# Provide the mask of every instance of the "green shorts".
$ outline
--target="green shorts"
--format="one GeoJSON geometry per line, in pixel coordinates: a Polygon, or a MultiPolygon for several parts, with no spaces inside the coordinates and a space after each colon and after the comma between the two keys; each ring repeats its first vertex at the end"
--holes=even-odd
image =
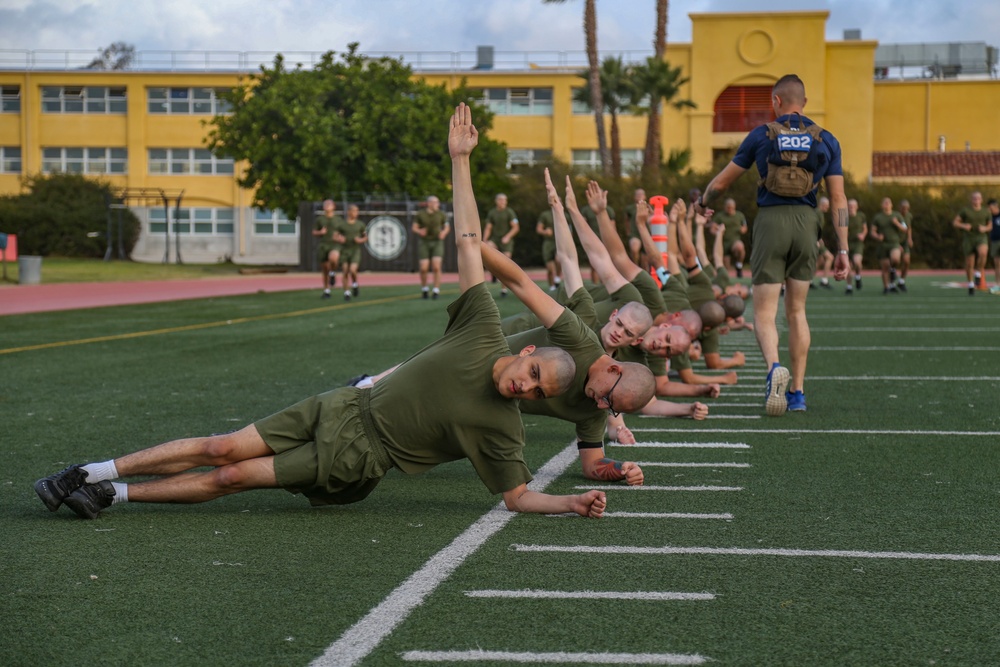
{"type": "Polygon", "coordinates": [[[967,236],[963,237],[962,245],[963,249],[963,254],[967,256],[972,255],[977,253],[977,247],[981,245],[988,245],[989,241],[987,234],[978,234],[973,236],[967,236]]]}
{"type": "Polygon", "coordinates": [[[752,284],[778,284],[790,279],[808,282],[814,277],[817,255],[815,211],[810,206],[797,205],[761,206],[753,226],[753,249],[751,259],[752,284]]]}
{"type": "Polygon", "coordinates": [[[431,239],[421,238],[418,245],[418,256],[420,260],[429,260],[433,258],[442,258],[444,254],[444,241],[441,239],[431,239]]]}
{"type": "Polygon", "coordinates": [[[499,238],[494,239],[496,240],[491,240],[495,245],[497,249],[506,254],[512,255],[514,247],[514,241],[512,240],[505,244],[501,242],[499,238]]]}
{"type": "Polygon", "coordinates": [[[320,263],[327,262],[331,251],[335,251],[340,252],[343,247],[339,244],[327,243],[325,244],[320,244],[317,250],[317,257],[320,263]]]}
{"type": "Polygon", "coordinates": [[[849,252],[852,257],[856,255],[864,256],[865,245],[864,241],[852,240],[849,243],[849,252]]]}
{"type": "Polygon", "coordinates": [[[892,251],[901,248],[900,244],[892,243],[881,243],[878,248],[877,257],[879,260],[890,259],[892,251]]]}
{"type": "Polygon", "coordinates": [[[990,255],[995,259],[1000,259],[1000,241],[992,241],[990,249],[990,255]]]}
{"type": "Polygon", "coordinates": [[[313,505],[344,504],[360,501],[368,495],[393,465],[381,445],[377,432],[367,413],[370,390],[345,387],[311,397],[255,423],[256,428],[266,444],[275,451],[274,468],[279,486],[293,493],[303,493],[313,505]]]}
{"type": "Polygon", "coordinates": [[[358,266],[360,263],[362,254],[360,245],[353,245],[351,246],[346,246],[341,250],[340,259],[340,264],[358,266]]]}
{"type": "Polygon", "coordinates": [[[907,255],[911,254],[911,250],[910,246],[908,242],[903,242],[901,245],[902,253],[903,255],[907,255]]]}
{"type": "Polygon", "coordinates": [[[554,240],[546,238],[542,244],[542,258],[544,263],[555,261],[556,255],[556,246],[554,240]]]}

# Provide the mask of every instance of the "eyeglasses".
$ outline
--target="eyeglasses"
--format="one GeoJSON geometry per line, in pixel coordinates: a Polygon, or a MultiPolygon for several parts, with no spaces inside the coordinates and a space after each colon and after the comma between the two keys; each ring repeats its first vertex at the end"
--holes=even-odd
{"type": "Polygon", "coordinates": [[[607,408],[613,417],[617,418],[621,413],[614,409],[611,396],[613,392],[622,378],[622,374],[620,371],[618,378],[609,391],[602,398],[607,404],[607,408]]]}

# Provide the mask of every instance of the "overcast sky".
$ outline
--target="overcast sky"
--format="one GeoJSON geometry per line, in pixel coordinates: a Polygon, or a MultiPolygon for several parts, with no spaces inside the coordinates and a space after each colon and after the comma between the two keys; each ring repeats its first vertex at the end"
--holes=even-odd
{"type": "MultiPolygon", "coordinates": [[[[0,0],[0,49],[49,50],[96,50],[118,40],[132,44],[139,50],[284,51],[342,51],[353,40],[366,52],[430,51],[473,51],[477,45],[492,45],[498,51],[582,51],[582,0],[546,5],[540,0],[249,0],[0,0]]],[[[860,28],[863,38],[888,43],[979,41],[1000,45],[1000,0],[774,0],[674,0],[670,3],[668,41],[687,42],[692,34],[689,13],[735,11],[828,10],[827,38],[841,40],[844,29],[860,28]]],[[[597,0],[600,50],[651,50],[655,0],[597,0]]]]}

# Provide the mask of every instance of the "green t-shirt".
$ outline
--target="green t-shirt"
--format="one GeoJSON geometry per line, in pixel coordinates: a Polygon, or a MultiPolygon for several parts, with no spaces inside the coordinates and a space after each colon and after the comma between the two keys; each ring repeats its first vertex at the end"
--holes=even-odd
{"type": "Polygon", "coordinates": [[[895,220],[902,220],[901,216],[895,212],[887,214],[880,212],[874,215],[871,224],[876,231],[885,238],[882,242],[886,245],[899,245],[901,242],[901,232],[894,223],[895,220]]]}
{"type": "Polygon", "coordinates": [[[988,232],[980,232],[978,228],[982,225],[992,224],[992,217],[988,208],[983,207],[976,211],[969,207],[965,207],[958,214],[962,221],[972,225],[972,229],[968,231],[963,230],[963,238],[978,243],[988,243],[988,232]]]}
{"type": "Polygon", "coordinates": [[[667,308],[659,286],[650,273],[641,270],[630,283],[640,292],[642,302],[646,305],[654,319],[663,313],[667,312],[667,308]]]}
{"type": "MultiPolygon", "coordinates": [[[[544,210],[539,216],[537,221],[544,229],[551,230],[554,228],[554,224],[551,210],[544,210]]],[[[543,249],[555,249],[555,240],[554,236],[541,236],[543,249]]]]}
{"type": "Polygon", "coordinates": [[[682,269],[678,274],[672,274],[665,284],[661,288],[661,290],[666,308],[671,312],[676,312],[692,308],[688,295],[688,281],[685,273],[682,269]]]}
{"type": "Polygon", "coordinates": [[[907,233],[901,233],[902,239],[902,243],[905,245],[908,241],[909,236],[912,231],[912,225],[913,217],[912,212],[908,211],[904,213],[899,212],[898,215],[902,218],[905,223],[907,227],[907,233]]]}
{"type": "Polygon", "coordinates": [[[723,234],[723,240],[724,248],[727,249],[737,240],[741,239],[741,230],[747,223],[745,216],[742,212],[738,211],[731,215],[723,211],[714,214],[712,219],[719,224],[724,225],[723,234]]]}
{"type": "Polygon", "coordinates": [[[337,230],[346,237],[343,245],[345,249],[350,249],[359,245],[356,239],[366,233],[366,224],[359,219],[356,219],[352,222],[342,220],[337,230]]]}
{"type": "Polygon", "coordinates": [[[500,330],[499,311],[486,285],[481,283],[470,288],[448,307],[450,319],[444,335],[405,361],[371,389],[370,417],[382,438],[383,445],[393,464],[407,474],[418,474],[444,462],[467,458],[492,494],[507,491],[533,479],[523,460],[524,432],[517,401],[504,398],[496,389],[492,376],[495,361],[511,352],[500,330]]]}
{"type": "Polygon", "coordinates": [[[320,243],[327,246],[336,245],[332,238],[335,231],[340,229],[340,226],[345,223],[344,218],[338,215],[328,216],[324,214],[317,217],[315,221],[315,230],[325,229],[325,233],[320,238],[320,243]]]}
{"type": "Polygon", "coordinates": [[[486,217],[486,222],[492,224],[490,240],[498,244],[501,238],[510,232],[512,223],[517,222],[517,216],[513,209],[508,207],[502,210],[494,208],[489,211],[486,217]]]}
{"type": "Polygon", "coordinates": [[[857,236],[862,233],[864,226],[867,222],[866,215],[860,211],[857,214],[848,218],[848,235],[850,241],[858,241],[857,236]]]}
{"type": "Polygon", "coordinates": [[[553,417],[575,423],[578,440],[586,442],[603,442],[606,423],[606,413],[584,392],[591,366],[604,354],[598,335],[577,315],[567,308],[549,330],[541,327],[506,338],[511,350],[519,350],[528,345],[561,347],[572,355],[576,363],[576,374],[570,389],[561,395],[543,400],[521,401],[520,408],[523,413],[553,417]]]}
{"type": "MultiPolygon", "coordinates": [[[[596,320],[596,314],[594,302],[586,288],[581,286],[573,295],[566,299],[563,305],[581,318],[588,327],[595,328],[596,320]]],[[[540,320],[530,310],[503,318],[501,325],[504,335],[509,336],[531,330],[542,326],[540,320]]],[[[520,350],[514,350],[515,354],[520,350]]]]}
{"type": "Polygon", "coordinates": [[[598,301],[595,299],[596,314],[599,327],[604,325],[609,319],[613,311],[619,309],[627,303],[635,301],[643,304],[643,299],[641,294],[634,284],[628,282],[623,286],[614,292],[606,299],[598,301]]]}
{"type": "Polygon", "coordinates": [[[438,236],[442,230],[447,221],[445,213],[440,210],[430,212],[425,209],[418,212],[415,217],[415,222],[417,226],[427,231],[427,236],[420,240],[433,241],[438,240],[438,236]]]}

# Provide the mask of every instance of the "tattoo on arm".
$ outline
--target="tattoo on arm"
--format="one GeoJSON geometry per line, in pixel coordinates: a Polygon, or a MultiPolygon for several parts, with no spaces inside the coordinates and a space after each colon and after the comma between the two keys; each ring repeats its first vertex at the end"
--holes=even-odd
{"type": "Polygon", "coordinates": [[[845,207],[840,209],[837,209],[834,213],[835,227],[848,227],[848,211],[845,207]]]}
{"type": "Polygon", "coordinates": [[[595,474],[598,479],[612,481],[624,479],[625,475],[621,470],[622,463],[609,458],[601,458],[598,462],[595,469],[595,474]]]}
{"type": "Polygon", "coordinates": [[[473,238],[477,237],[477,233],[463,233],[462,236],[464,238],[473,238]]]}

